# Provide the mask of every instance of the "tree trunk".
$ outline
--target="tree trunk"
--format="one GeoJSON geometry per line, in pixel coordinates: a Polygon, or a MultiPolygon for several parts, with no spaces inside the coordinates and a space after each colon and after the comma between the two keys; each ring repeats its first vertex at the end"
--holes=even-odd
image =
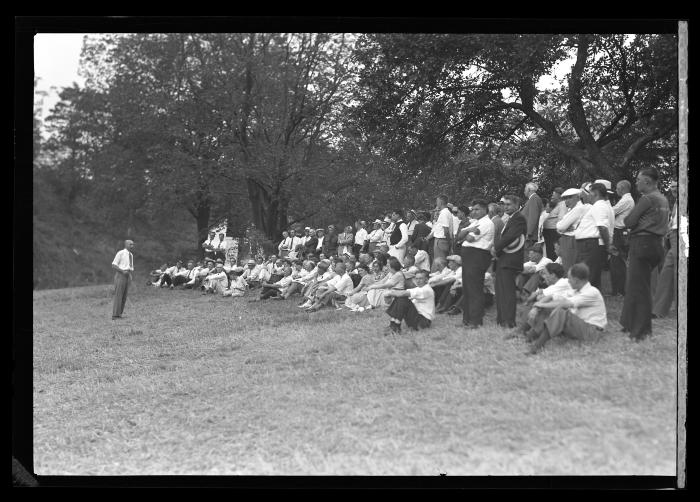
{"type": "Polygon", "coordinates": [[[254,225],[263,232],[267,238],[274,241],[280,238],[282,230],[286,228],[287,224],[287,211],[288,203],[284,198],[269,192],[266,188],[254,180],[249,178],[247,184],[254,225]]]}
{"type": "Polygon", "coordinates": [[[204,258],[204,251],[201,245],[203,241],[207,239],[211,207],[208,202],[202,200],[196,207],[197,236],[197,241],[196,245],[200,258],[204,258]]]}

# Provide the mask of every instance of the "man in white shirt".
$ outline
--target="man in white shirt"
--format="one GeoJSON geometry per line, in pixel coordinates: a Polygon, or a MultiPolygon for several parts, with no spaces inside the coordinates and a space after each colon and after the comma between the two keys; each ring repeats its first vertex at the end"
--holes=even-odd
{"type": "Polygon", "coordinates": [[[174,288],[176,286],[185,285],[195,278],[194,261],[189,259],[187,262],[187,268],[183,269],[172,278],[172,287],[174,288]]]}
{"type": "Polygon", "coordinates": [[[225,237],[225,233],[221,232],[218,236],[218,240],[215,245],[215,259],[220,259],[224,262],[226,259],[226,251],[228,246],[225,237]]]}
{"type": "Polygon", "coordinates": [[[543,251],[542,244],[539,243],[532,246],[529,250],[529,261],[523,264],[523,270],[516,279],[516,286],[521,290],[521,294],[526,297],[537,288],[541,281],[541,272],[548,263],[552,263],[552,260],[543,256],[543,251]]]}
{"type": "Polygon", "coordinates": [[[359,221],[355,223],[356,231],[354,236],[353,253],[357,259],[365,247],[365,243],[368,239],[368,233],[366,229],[366,221],[359,221]]]}
{"type": "Polygon", "coordinates": [[[446,258],[447,264],[447,273],[442,273],[439,278],[433,277],[430,280],[430,285],[434,290],[436,302],[439,303],[443,298],[443,294],[448,295],[451,287],[458,277],[462,280],[462,260],[460,255],[451,255],[446,258]]]}
{"type": "Polygon", "coordinates": [[[281,298],[286,292],[292,282],[292,265],[286,264],[283,269],[281,278],[277,281],[273,283],[263,282],[261,291],[259,297],[250,301],[260,301],[269,298],[281,298]]]}
{"type": "Polygon", "coordinates": [[[134,269],[132,252],[135,243],[131,240],[125,240],[123,249],[117,252],[111,266],[115,271],[114,284],[115,282],[113,309],[112,320],[124,317],[123,312],[127,296],[129,285],[133,278],[132,274],[134,269]]]}
{"type": "Polygon", "coordinates": [[[430,273],[429,278],[429,285],[433,286],[445,276],[453,272],[447,267],[447,262],[446,258],[436,258],[433,263],[433,272],[430,273]]]}
{"type": "Polygon", "coordinates": [[[402,210],[396,209],[391,213],[392,226],[392,230],[389,241],[389,254],[397,258],[403,266],[403,260],[406,253],[406,247],[408,240],[407,227],[402,218],[402,210]]]}
{"type": "Polygon", "coordinates": [[[415,244],[410,246],[407,251],[407,254],[413,257],[415,266],[420,269],[430,272],[430,258],[427,252],[421,249],[418,249],[415,244]]]}
{"type": "Polygon", "coordinates": [[[336,275],[318,288],[315,295],[315,300],[313,304],[305,310],[308,312],[316,312],[324,306],[332,303],[338,308],[337,302],[345,302],[346,296],[351,293],[354,288],[352,280],[350,276],[347,272],[345,264],[339,261],[335,266],[335,271],[336,275]]]}
{"type": "Polygon", "coordinates": [[[414,278],[415,288],[404,290],[390,290],[385,293],[385,297],[395,297],[385,312],[390,316],[390,324],[386,334],[392,333],[401,334],[401,324],[404,320],[408,327],[414,330],[429,328],[435,315],[435,299],[433,290],[427,283],[429,273],[421,269],[414,278]]]}
{"type": "Polygon", "coordinates": [[[603,183],[593,183],[589,189],[592,205],[583,216],[574,234],[576,241],[576,263],[587,263],[589,270],[591,284],[599,290],[602,270],[610,250],[614,225],[614,213],[608,200],[607,189],[603,183]]]}
{"type": "Polygon", "coordinates": [[[562,335],[581,340],[598,340],[602,335],[607,323],[607,315],[605,303],[599,290],[590,284],[588,279],[589,273],[588,267],[583,263],[576,263],[569,271],[569,284],[571,289],[562,295],[558,294],[544,298],[534,304],[534,307],[551,310],[540,331],[536,333],[538,337],[532,345],[527,354],[536,354],[550,338],[562,335]]]}
{"type": "Polygon", "coordinates": [[[625,225],[624,220],[631,212],[634,208],[635,204],[634,200],[631,195],[631,183],[627,180],[622,180],[617,183],[616,188],[617,193],[620,197],[619,201],[613,206],[613,212],[615,216],[613,239],[610,260],[609,264],[610,268],[612,291],[613,295],[624,295],[627,270],[626,262],[629,249],[628,242],[628,232],[625,225]]]}
{"type": "Polygon", "coordinates": [[[215,247],[216,235],[214,231],[210,231],[206,240],[202,243],[202,247],[204,250],[204,259],[215,259],[215,247]]]}
{"type": "Polygon", "coordinates": [[[562,194],[562,198],[568,210],[562,217],[556,225],[556,229],[560,235],[559,241],[560,253],[559,255],[562,259],[562,265],[566,271],[575,263],[576,253],[575,231],[578,226],[583,215],[588,209],[588,205],[584,204],[580,195],[582,190],[575,188],[566,189],[562,194]]]}
{"type": "Polygon", "coordinates": [[[417,219],[417,215],[415,211],[411,209],[409,209],[406,214],[406,219],[407,233],[409,242],[411,242],[413,237],[414,229],[418,222],[417,219]]]}
{"type": "Polygon", "coordinates": [[[553,190],[550,202],[551,209],[543,223],[543,227],[542,232],[545,244],[546,256],[553,261],[558,258],[554,250],[554,243],[560,238],[556,225],[561,219],[567,211],[567,207],[565,203],[561,198],[562,193],[564,192],[563,188],[558,187],[553,190]]]}
{"type": "Polygon", "coordinates": [[[427,241],[434,237],[435,241],[434,244],[433,259],[440,257],[446,258],[450,251],[452,245],[453,231],[453,216],[450,210],[447,206],[447,196],[441,195],[436,198],[436,209],[439,213],[438,217],[430,233],[423,239],[427,241]]]}
{"type": "Polygon", "coordinates": [[[457,237],[458,241],[463,239],[461,250],[462,271],[463,313],[463,325],[470,329],[477,328],[483,324],[484,306],[484,276],[491,263],[492,256],[491,251],[494,242],[495,226],[488,214],[488,202],[479,199],[472,202],[470,217],[477,221],[468,227],[461,230],[457,237]]]}
{"type": "Polygon", "coordinates": [[[171,267],[167,268],[164,273],[161,277],[159,286],[162,287],[168,286],[172,289],[174,288],[173,283],[174,278],[182,273],[187,270],[182,266],[182,260],[177,260],[176,264],[171,267]]]}

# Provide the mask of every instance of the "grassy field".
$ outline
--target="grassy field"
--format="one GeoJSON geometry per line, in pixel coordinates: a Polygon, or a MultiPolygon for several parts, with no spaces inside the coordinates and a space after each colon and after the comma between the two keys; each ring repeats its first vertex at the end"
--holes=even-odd
{"type": "Polygon", "coordinates": [[[190,291],[157,290],[137,285],[130,293],[124,320],[111,321],[111,285],[34,292],[34,471],[42,475],[268,474],[308,475],[675,475],[676,403],[676,320],[654,321],[655,336],[642,343],[631,343],[619,330],[620,300],[609,301],[611,323],[605,339],[593,345],[554,340],[537,356],[526,357],[523,339],[503,340],[491,310],[482,329],[465,333],[455,316],[439,316],[431,329],[398,337],[381,336],[388,318],[381,310],[363,313],[324,311],[312,315],[300,311],[292,300],[249,303],[247,298],[221,298],[190,291]]]}

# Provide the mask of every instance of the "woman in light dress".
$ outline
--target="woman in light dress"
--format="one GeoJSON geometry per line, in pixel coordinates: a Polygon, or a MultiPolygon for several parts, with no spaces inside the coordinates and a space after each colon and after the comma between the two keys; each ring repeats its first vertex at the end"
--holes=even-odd
{"type": "Polygon", "coordinates": [[[372,270],[370,273],[370,268],[365,265],[359,266],[357,269],[361,278],[358,284],[348,296],[345,302],[345,306],[352,310],[358,310],[360,306],[365,306],[369,305],[366,300],[367,292],[367,288],[378,280],[381,280],[383,277],[379,263],[375,261],[372,265],[372,270]]]}
{"type": "MultiPolygon", "coordinates": [[[[378,282],[376,282],[367,287],[367,295],[366,300],[371,308],[375,308],[385,306],[387,302],[384,301],[384,294],[390,290],[401,290],[405,289],[405,279],[401,269],[401,264],[395,257],[391,257],[388,262],[390,272],[388,276],[378,282]]],[[[392,300],[390,296],[387,300],[392,300]]]]}

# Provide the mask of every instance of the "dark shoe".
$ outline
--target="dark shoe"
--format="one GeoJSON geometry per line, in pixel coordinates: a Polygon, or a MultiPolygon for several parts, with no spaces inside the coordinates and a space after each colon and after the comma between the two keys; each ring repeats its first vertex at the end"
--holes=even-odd
{"type": "Polygon", "coordinates": [[[471,330],[478,329],[482,326],[480,325],[470,323],[468,324],[464,324],[464,325],[467,330],[471,330]]]}
{"type": "Polygon", "coordinates": [[[461,309],[457,307],[451,307],[447,312],[448,315],[459,315],[463,313],[461,309]]]}
{"type": "Polygon", "coordinates": [[[119,319],[122,317],[120,316],[112,316],[112,320],[119,319]]]}

